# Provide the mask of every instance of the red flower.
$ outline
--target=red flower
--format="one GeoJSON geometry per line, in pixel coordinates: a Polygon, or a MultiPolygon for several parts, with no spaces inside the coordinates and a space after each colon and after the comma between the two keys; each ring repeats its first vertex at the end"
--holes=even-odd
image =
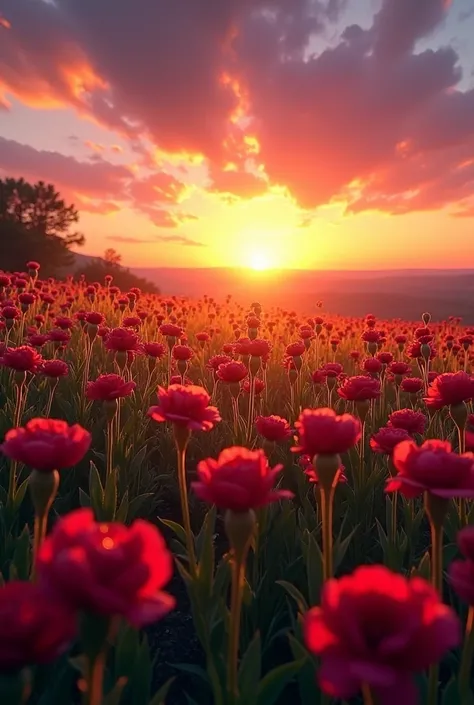
{"type": "Polygon", "coordinates": [[[35,373],[42,364],[42,358],[35,349],[29,346],[22,346],[15,348],[7,348],[0,359],[1,364],[4,366],[17,371],[30,372],[35,373]]]}
{"type": "Polygon", "coordinates": [[[411,369],[410,365],[404,362],[396,361],[390,364],[388,370],[393,374],[398,376],[402,376],[410,373],[411,369]]]}
{"type": "Polygon", "coordinates": [[[230,362],[232,362],[232,358],[227,355],[223,354],[219,354],[210,358],[207,363],[206,368],[214,370],[212,371],[217,372],[218,367],[223,364],[230,362]]]}
{"type": "Polygon", "coordinates": [[[320,370],[315,370],[311,375],[311,377],[313,384],[317,385],[321,385],[325,383],[327,375],[323,368],[320,370]]]}
{"type": "Polygon", "coordinates": [[[453,611],[441,602],[435,590],[421,578],[408,579],[380,565],[358,567],[351,575],[328,581],[323,588],[320,607],[313,608],[306,614],[304,627],[305,641],[309,650],[322,659],[318,679],[322,690],[330,696],[346,700],[358,694],[363,683],[370,686],[379,705],[417,705],[420,696],[413,681],[413,674],[423,671],[430,665],[439,661],[446,651],[458,645],[461,639],[460,622],[453,611]]]}
{"type": "MultiPolygon", "coordinates": [[[[406,352],[408,356],[414,359],[421,358],[422,356],[422,349],[421,351],[423,345],[421,341],[415,340],[412,344],[408,346],[406,352]]],[[[436,357],[436,351],[431,343],[426,343],[427,347],[429,347],[430,351],[429,358],[430,360],[436,357]]]]}
{"type": "Polygon", "coordinates": [[[164,336],[174,338],[180,338],[182,334],[182,328],[173,324],[167,323],[169,324],[162,324],[159,329],[161,334],[164,336]]]}
{"type": "Polygon", "coordinates": [[[256,357],[267,357],[271,350],[271,345],[267,340],[263,339],[255,339],[250,342],[249,348],[249,355],[256,357]]]}
{"type": "Polygon", "coordinates": [[[322,366],[321,372],[327,377],[332,377],[334,378],[339,376],[343,371],[343,366],[339,363],[333,362],[335,363],[327,363],[322,366]]]}
{"type": "Polygon", "coordinates": [[[1,313],[2,317],[8,320],[13,320],[17,319],[21,317],[21,311],[13,305],[7,305],[2,308],[1,313]]]}
{"type": "Polygon", "coordinates": [[[153,342],[146,342],[148,343],[143,343],[142,348],[144,353],[148,356],[155,359],[161,359],[166,354],[166,350],[165,346],[161,343],[153,342]]]}
{"type": "Polygon", "coordinates": [[[158,405],[150,407],[148,414],[152,419],[158,422],[168,421],[192,431],[210,431],[221,418],[217,408],[209,405],[210,397],[204,388],[193,385],[185,386],[177,384],[165,388],[158,387],[158,405]]]}
{"type": "Polygon", "coordinates": [[[65,421],[50,419],[37,418],[31,420],[23,427],[14,428],[7,432],[4,442],[0,447],[1,452],[12,460],[23,463],[36,470],[46,472],[71,467],[80,462],[87,452],[91,443],[91,434],[77,424],[70,426],[65,421]]]}
{"type": "Polygon", "coordinates": [[[308,455],[312,458],[316,455],[331,455],[344,453],[354,446],[361,437],[361,426],[359,420],[349,414],[338,416],[333,409],[326,408],[306,409],[300,415],[295,425],[298,436],[299,445],[291,450],[308,455]]]}
{"type": "Polygon", "coordinates": [[[361,337],[364,342],[371,343],[376,343],[379,341],[380,337],[380,333],[377,331],[373,329],[369,329],[365,331],[364,331],[361,337]]]}
{"type": "Polygon", "coordinates": [[[268,460],[263,450],[251,450],[241,447],[231,447],[222,451],[217,459],[209,458],[200,462],[197,467],[198,481],[191,484],[195,492],[201,500],[214,504],[223,509],[229,509],[236,512],[244,512],[249,509],[263,506],[280,499],[293,497],[293,493],[283,490],[275,490],[274,485],[277,477],[284,466],[278,465],[273,469],[269,467],[268,460]]]}
{"type": "Polygon", "coordinates": [[[37,564],[37,571],[40,586],[50,595],[52,600],[65,602],[75,610],[109,616],[120,615],[137,628],[164,617],[174,606],[174,598],[161,591],[173,575],[173,560],[159,531],[151,524],[142,520],[137,520],[127,527],[119,523],[96,523],[91,509],[78,509],[59,519],[40,549],[37,564]]]}
{"type": "Polygon", "coordinates": [[[246,356],[250,355],[251,343],[250,339],[245,337],[241,338],[234,344],[233,348],[235,353],[242,356],[246,356]]]}
{"type": "Polygon", "coordinates": [[[137,384],[133,381],[126,382],[119,374],[102,374],[94,381],[88,381],[86,388],[86,395],[89,400],[107,401],[111,401],[129,396],[133,393],[137,384]]]}
{"type": "Polygon", "coordinates": [[[258,433],[267,440],[277,442],[286,440],[291,437],[292,431],[287,420],[278,416],[272,415],[266,417],[262,416],[258,416],[255,421],[255,425],[258,433]]]}
{"type": "Polygon", "coordinates": [[[196,334],[196,338],[198,342],[204,343],[210,340],[210,337],[208,333],[204,331],[196,334]]]}
{"type": "Polygon", "coordinates": [[[427,406],[434,409],[440,409],[445,406],[455,405],[459,405],[466,401],[470,401],[474,396],[474,378],[463,371],[453,373],[445,373],[437,376],[435,380],[430,385],[428,389],[428,397],[424,399],[427,406]]]}
{"type": "Polygon", "coordinates": [[[457,536],[457,541],[460,551],[466,560],[456,560],[452,561],[449,567],[449,581],[452,587],[461,600],[470,605],[474,605],[474,526],[468,526],[460,530],[457,536]]]}
{"type": "MultiPolygon", "coordinates": [[[[265,383],[261,378],[253,377],[253,388],[255,396],[259,396],[263,392],[265,388],[265,383]]],[[[251,385],[249,379],[245,379],[242,383],[242,388],[245,393],[249,394],[251,390],[251,385]]]]}
{"type": "Polygon", "coordinates": [[[98,326],[102,324],[104,321],[104,317],[101,313],[97,312],[88,312],[85,317],[85,321],[89,324],[98,326]]]}
{"type": "Polygon", "coordinates": [[[38,271],[39,270],[41,265],[36,261],[35,261],[32,260],[27,262],[26,266],[28,270],[38,271]]]}
{"type": "Polygon", "coordinates": [[[424,387],[424,383],[421,378],[411,377],[407,377],[403,379],[400,386],[403,391],[412,394],[416,394],[420,392],[424,387]]]}
{"type": "Polygon", "coordinates": [[[193,385],[194,384],[192,380],[188,377],[186,375],[183,382],[181,375],[172,375],[170,378],[170,386],[173,385],[181,385],[184,383],[185,386],[193,385]]]}
{"type": "Polygon", "coordinates": [[[401,441],[411,440],[411,437],[405,429],[388,426],[379,429],[379,431],[372,436],[370,440],[370,446],[373,451],[380,454],[392,455],[394,449],[401,441]]]}
{"type": "Polygon", "coordinates": [[[140,317],[138,316],[126,316],[122,321],[122,326],[126,328],[134,328],[140,326],[141,322],[142,322],[140,317]]]}
{"type": "Polygon", "coordinates": [[[387,365],[391,364],[393,360],[393,354],[389,352],[385,351],[381,351],[383,352],[378,353],[376,357],[382,364],[387,365]]]}
{"type": "Polygon", "coordinates": [[[113,328],[105,340],[105,346],[107,350],[118,352],[129,351],[135,352],[139,350],[139,340],[137,334],[132,330],[124,328],[113,328]]]}
{"type": "Polygon", "coordinates": [[[69,367],[67,363],[61,360],[57,359],[51,360],[44,360],[39,371],[43,375],[50,378],[58,378],[63,376],[67,376],[69,372],[69,367]]]}
{"type": "Polygon", "coordinates": [[[413,498],[427,491],[434,495],[448,499],[461,497],[474,498],[474,456],[470,454],[459,455],[452,453],[450,443],[437,440],[429,440],[419,447],[412,441],[403,442],[395,448],[392,459],[394,465],[398,472],[397,476],[387,480],[386,492],[401,491],[407,498],[413,498]]]}
{"type": "Polygon", "coordinates": [[[306,349],[305,345],[303,341],[298,341],[288,345],[286,348],[286,355],[290,357],[297,357],[302,356],[306,349]]]}
{"type": "Polygon", "coordinates": [[[383,370],[383,365],[381,361],[375,357],[371,357],[373,358],[368,358],[364,361],[363,366],[364,371],[371,374],[378,374],[383,370]]]}
{"type": "Polygon", "coordinates": [[[63,345],[68,344],[71,338],[71,334],[68,330],[64,329],[57,328],[52,330],[48,332],[48,337],[51,342],[56,343],[63,345]]]}
{"type": "Polygon", "coordinates": [[[73,328],[74,324],[73,320],[68,317],[57,317],[54,321],[54,325],[59,329],[64,330],[68,330],[73,328]]]}
{"type": "Polygon", "coordinates": [[[219,365],[217,372],[217,377],[223,382],[231,384],[240,383],[248,374],[247,368],[243,362],[237,361],[233,361],[219,365]]]}
{"type": "Polygon", "coordinates": [[[172,350],[172,355],[175,360],[184,361],[188,361],[193,357],[194,353],[190,347],[186,345],[175,345],[172,350]]]}
{"type": "Polygon", "coordinates": [[[38,586],[29,582],[13,580],[0,589],[0,672],[16,671],[28,666],[52,662],[65,651],[76,635],[76,615],[59,601],[51,601],[38,586]]]}
{"type": "Polygon", "coordinates": [[[390,414],[388,422],[388,425],[397,428],[406,430],[410,435],[418,434],[423,435],[427,421],[426,417],[422,412],[418,412],[411,409],[401,409],[390,414]]]}
{"type": "Polygon", "coordinates": [[[38,348],[39,349],[43,347],[49,340],[49,336],[45,334],[38,334],[36,333],[29,336],[28,340],[28,344],[32,347],[38,348]]]}
{"type": "Polygon", "coordinates": [[[341,387],[337,390],[339,395],[340,396],[348,401],[363,401],[375,399],[379,397],[381,393],[381,386],[379,380],[371,377],[363,376],[354,376],[346,379],[341,387]]]}

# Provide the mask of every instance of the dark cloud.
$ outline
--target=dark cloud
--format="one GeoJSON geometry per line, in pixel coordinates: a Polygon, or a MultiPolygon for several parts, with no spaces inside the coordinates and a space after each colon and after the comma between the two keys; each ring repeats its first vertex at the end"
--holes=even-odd
{"type": "MultiPolygon", "coordinates": [[[[442,26],[451,4],[446,0],[383,0],[368,30],[356,25],[334,28],[348,3],[341,0],[140,0],[56,0],[55,4],[26,0],[3,0],[3,14],[11,25],[0,42],[0,95],[11,92],[30,105],[68,105],[128,138],[149,168],[154,161],[142,146],[147,140],[164,152],[203,155],[210,166],[211,190],[223,192],[227,198],[256,196],[265,191],[267,182],[245,168],[249,156],[264,167],[269,184],[282,185],[303,208],[312,209],[333,199],[349,198],[349,209],[377,208],[393,212],[454,206],[472,186],[470,171],[459,167],[474,157],[474,93],[460,89],[462,73],[455,50],[449,47],[420,51],[417,47],[442,26]],[[314,49],[323,43],[330,25],[333,42],[323,51],[314,49]],[[244,139],[245,134],[256,137],[258,149],[244,139]],[[436,177],[432,173],[437,164],[443,170],[436,177]]],[[[172,211],[186,187],[162,174],[130,183],[128,194],[134,208],[148,215],[158,227],[176,227],[189,216],[172,211]]],[[[101,160],[91,166],[105,169],[101,160]]],[[[105,190],[107,199],[117,197],[105,190]]]]}
{"type": "Polygon", "coordinates": [[[131,236],[123,236],[118,235],[114,236],[108,236],[106,239],[113,242],[125,244],[146,244],[167,243],[173,243],[191,247],[201,247],[205,246],[204,243],[194,240],[183,235],[167,235],[157,236],[153,238],[143,238],[131,236]]]}

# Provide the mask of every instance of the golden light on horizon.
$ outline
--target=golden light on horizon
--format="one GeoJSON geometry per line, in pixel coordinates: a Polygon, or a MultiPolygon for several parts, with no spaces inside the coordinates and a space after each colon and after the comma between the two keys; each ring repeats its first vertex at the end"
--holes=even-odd
{"type": "Polygon", "coordinates": [[[249,262],[249,267],[255,271],[264,271],[273,268],[273,264],[269,255],[265,250],[259,249],[250,253],[249,262]]]}

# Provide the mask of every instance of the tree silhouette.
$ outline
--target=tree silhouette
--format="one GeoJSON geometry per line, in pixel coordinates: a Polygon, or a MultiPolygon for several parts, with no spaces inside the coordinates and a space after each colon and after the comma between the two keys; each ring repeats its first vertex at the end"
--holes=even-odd
{"type": "Polygon", "coordinates": [[[122,260],[122,256],[113,248],[107,248],[104,253],[103,260],[109,264],[114,265],[120,265],[122,260]]]}
{"type": "Polygon", "coordinates": [[[69,250],[74,245],[83,245],[85,240],[83,235],[76,230],[79,214],[73,204],[67,205],[53,185],[40,181],[35,184],[31,184],[22,179],[7,178],[0,181],[0,265],[3,269],[22,270],[27,259],[39,260],[42,264],[42,273],[47,275],[55,273],[58,269],[69,266],[73,261],[73,257],[69,250]]]}
{"type": "Polygon", "coordinates": [[[112,248],[108,248],[105,252],[103,258],[94,258],[84,267],[77,271],[77,274],[83,274],[88,282],[98,281],[103,282],[107,274],[113,277],[113,284],[119,287],[122,291],[126,291],[133,287],[137,287],[146,293],[151,293],[160,294],[159,288],[151,282],[136,275],[128,269],[120,266],[121,256],[117,251],[112,248]]]}

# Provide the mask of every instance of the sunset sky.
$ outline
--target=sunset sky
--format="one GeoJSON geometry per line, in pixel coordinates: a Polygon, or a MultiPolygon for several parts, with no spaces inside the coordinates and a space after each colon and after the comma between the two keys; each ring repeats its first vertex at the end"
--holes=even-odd
{"type": "Polygon", "coordinates": [[[83,253],[101,255],[108,246],[117,249],[128,266],[233,266],[353,269],[359,268],[474,267],[474,0],[134,0],[0,0],[0,174],[50,181],[81,211],[80,228],[87,238],[83,253]]]}

